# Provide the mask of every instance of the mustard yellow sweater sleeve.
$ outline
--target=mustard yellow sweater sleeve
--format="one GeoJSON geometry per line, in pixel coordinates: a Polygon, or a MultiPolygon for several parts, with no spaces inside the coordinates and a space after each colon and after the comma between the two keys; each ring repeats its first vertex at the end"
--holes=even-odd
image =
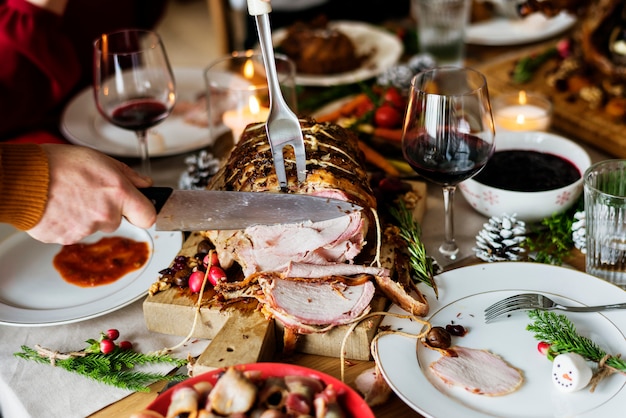
{"type": "Polygon", "coordinates": [[[35,226],[42,217],[47,203],[49,180],[49,166],[47,156],[44,150],[38,144],[0,144],[0,222],[12,224],[18,229],[27,230],[35,226]]]}

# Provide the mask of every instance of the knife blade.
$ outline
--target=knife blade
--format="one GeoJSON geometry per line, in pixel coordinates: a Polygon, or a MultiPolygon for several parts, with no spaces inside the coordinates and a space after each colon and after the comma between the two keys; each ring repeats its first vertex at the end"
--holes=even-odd
{"type": "Polygon", "coordinates": [[[139,189],[154,205],[157,211],[156,230],[169,231],[231,230],[240,229],[255,225],[267,225],[296,223],[308,221],[317,222],[336,218],[363,209],[358,205],[340,200],[301,194],[262,192],[213,191],[209,190],[177,190],[167,187],[150,187],[139,189]]]}

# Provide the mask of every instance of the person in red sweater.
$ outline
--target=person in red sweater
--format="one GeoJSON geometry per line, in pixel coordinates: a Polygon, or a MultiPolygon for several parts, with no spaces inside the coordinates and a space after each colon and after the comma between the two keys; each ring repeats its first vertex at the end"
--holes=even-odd
{"type": "Polygon", "coordinates": [[[165,11],[168,0],[0,0],[0,141],[25,142],[64,142],[59,133],[59,121],[62,110],[75,94],[92,84],[93,70],[93,41],[103,33],[130,27],[151,29],[156,25],[165,11]]]}
{"type": "Polygon", "coordinates": [[[60,113],[74,95],[92,83],[92,42],[103,33],[129,27],[152,28],[163,14],[167,0],[0,0],[0,222],[11,224],[43,242],[71,244],[97,231],[112,232],[120,225],[123,216],[138,227],[149,228],[156,220],[154,206],[136,188],[149,186],[153,181],[141,176],[124,164],[97,151],[79,146],[52,144],[65,142],[58,131],[60,113]]]}

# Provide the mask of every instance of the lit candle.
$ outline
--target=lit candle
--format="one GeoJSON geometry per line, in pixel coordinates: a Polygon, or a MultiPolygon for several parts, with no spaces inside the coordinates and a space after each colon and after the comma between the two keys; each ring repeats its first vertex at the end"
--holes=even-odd
{"type": "Polygon", "coordinates": [[[233,134],[234,142],[238,142],[246,126],[251,123],[260,122],[265,122],[269,113],[269,108],[261,106],[256,96],[250,96],[248,105],[238,109],[234,109],[224,112],[223,117],[223,123],[232,130],[233,134]]]}
{"type": "Polygon", "coordinates": [[[540,131],[549,129],[551,121],[551,113],[552,105],[548,100],[540,96],[528,94],[524,91],[521,91],[514,95],[506,95],[499,97],[494,100],[494,117],[497,130],[498,129],[513,131],[540,131]]]}

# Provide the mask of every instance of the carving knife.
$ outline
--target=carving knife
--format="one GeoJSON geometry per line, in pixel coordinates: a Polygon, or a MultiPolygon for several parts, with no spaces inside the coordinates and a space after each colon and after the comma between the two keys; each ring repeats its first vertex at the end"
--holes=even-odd
{"type": "Polygon", "coordinates": [[[316,222],[337,218],[362,209],[362,207],[346,201],[308,195],[266,192],[250,192],[195,190],[177,190],[167,187],[150,187],[139,190],[155,205],[157,212],[156,230],[173,231],[234,230],[256,225],[267,225],[297,223],[309,221],[316,222]]]}

